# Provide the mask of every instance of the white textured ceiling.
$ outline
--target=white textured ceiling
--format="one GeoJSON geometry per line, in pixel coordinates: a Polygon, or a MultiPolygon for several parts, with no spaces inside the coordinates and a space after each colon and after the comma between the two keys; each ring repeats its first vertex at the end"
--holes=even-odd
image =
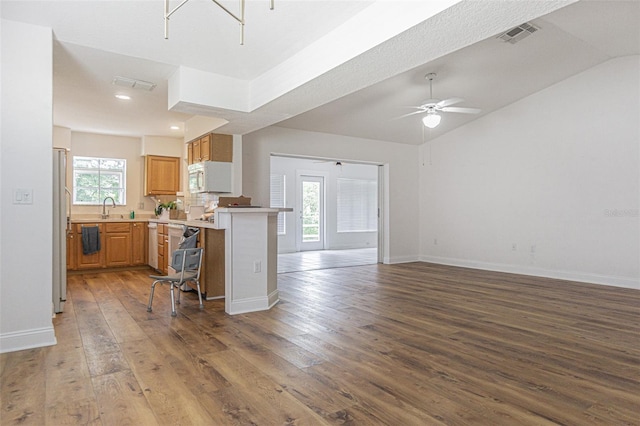
{"type": "MultiPolygon", "coordinates": [[[[410,144],[419,144],[545,88],[613,57],[640,54],[640,1],[582,1],[530,21],[540,27],[539,31],[515,44],[504,43],[493,36],[420,65],[414,68],[282,122],[277,125],[284,127],[410,144]],[[419,105],[429,97],[429,86],[424,77],[429,72],[438,73],[433,82],[433,96],[439,99],[459,97],[466,101],[455,106],[477,107],[483,110],[477,115],[445,113],[439,126],[431,130],[422,125],[419,115],[398,119],[402,115],[415,110],[405,107],[419,105]]],[[[616,76],[603,76],[604,80],[616,76]]]]}
{"type": "MultiPolygon", "coordinates": [[[[477,117],[447,113],[438,128],[424,135],[418,116],[397,120],[392,119],[408,111],[402,107],[417,104],[429,96],[424,73],[437,72],[433,94],[438,98],[461,97],[466,100],[461,106],[480,107],[485,114],[612,57],[639,53],[640,1],[543,2],[539,1],[394,1],[307,1],[275,0],[275,10],[269,11],[268,0],[247,0],[245,46],[239,46],[239,25],[209,0],[191,0],[170,18],[169,40],[163,39],[163,1],[1,1],[2,18],[50,27],[54,34],[54,123],[74,130],[138,136],[149,135],[182,136],[182,130],[170,131],[169,124],[182,124],[194,113],[217,116],[230,121],[221,132],[244,134],[272,124],[301,129],[414,144],[447,131],[477,117]],[[247,97],[248,108],[225,109],[225,101],[215,98],[228,87],[213,88],[213,95],[196,104],[184,99],[168,110],[168,80],[181,67],[201,71],[215,77],[239,83],[238,98],[247,97]],[[110,83],[116,75],[151,81],[158,85],[152,92],[129,90],[134,99],[128,102],[117,101],[112,94],[123,89],[110,83]],[[529,19],[542,29],[514,46],[494,40],[496,34],[529,19]]],[[[238,11],[238,1],[222,1],[231,11],[238,11]]],[[[180,3],[172,0],[171,8],[180,3]]]]}

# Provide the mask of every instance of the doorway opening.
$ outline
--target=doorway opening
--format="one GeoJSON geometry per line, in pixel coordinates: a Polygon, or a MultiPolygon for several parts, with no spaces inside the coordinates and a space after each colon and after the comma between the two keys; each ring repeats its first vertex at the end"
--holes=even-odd
{"type": "Polygon", "coordinates": [[[382,257],[379,249],[382,245],[380,208],[382,201],[379,179],[381,166],[374,164],[285,156],[272,154],[270,167],[271,179],[271,207],[291,207],[294,212],[280,213],[278,220],[278,273],[381,263],[382,257]]]}

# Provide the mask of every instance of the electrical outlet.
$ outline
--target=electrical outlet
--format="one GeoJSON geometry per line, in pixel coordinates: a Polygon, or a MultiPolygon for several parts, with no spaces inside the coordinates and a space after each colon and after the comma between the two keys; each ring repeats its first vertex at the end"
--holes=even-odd
{"type": "Polygon", "coordinates": [[[436,238],[434,238],[434,242],[433,243],[434,245],[438,245],[438,239],[436,238]]]}
{"type": "Polygon", "coordinates": [[[253,272],[256,273],[260,273],[261,271],[261,261],[257,260],[259,261],[254,261],[253,268],[253,272]]]}
{"type": "Polygon", "coordinates": [[[535,253],[536,251],[536,245],[531,245],[530,249],[531,253],[535,253]]]}

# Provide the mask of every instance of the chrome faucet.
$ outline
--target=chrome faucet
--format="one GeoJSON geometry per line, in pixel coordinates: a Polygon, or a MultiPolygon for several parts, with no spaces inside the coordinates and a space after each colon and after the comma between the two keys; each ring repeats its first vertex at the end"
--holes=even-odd
{"type": "Polygon", "coordinates": [[[111,197],[105,197],[104,201],[103,199],[103,203],[102,216],[101,214],[102,219],[106,219],[110,216],[106,213],[106,203],[107,199],[111,199],[112,203],[112,207],[115,208],[116,206],[115,200],[111,197]]]}

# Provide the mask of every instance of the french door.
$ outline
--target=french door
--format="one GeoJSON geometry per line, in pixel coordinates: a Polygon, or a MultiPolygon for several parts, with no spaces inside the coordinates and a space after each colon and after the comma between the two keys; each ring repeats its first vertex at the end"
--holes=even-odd
{"type": "Polygon", "coordinates": [[[324,177],[320,176],[298,175],[298,188],[299,193],[298,204],[298,245],[300,251],[313,250],[324,250],[324,177]]]}

